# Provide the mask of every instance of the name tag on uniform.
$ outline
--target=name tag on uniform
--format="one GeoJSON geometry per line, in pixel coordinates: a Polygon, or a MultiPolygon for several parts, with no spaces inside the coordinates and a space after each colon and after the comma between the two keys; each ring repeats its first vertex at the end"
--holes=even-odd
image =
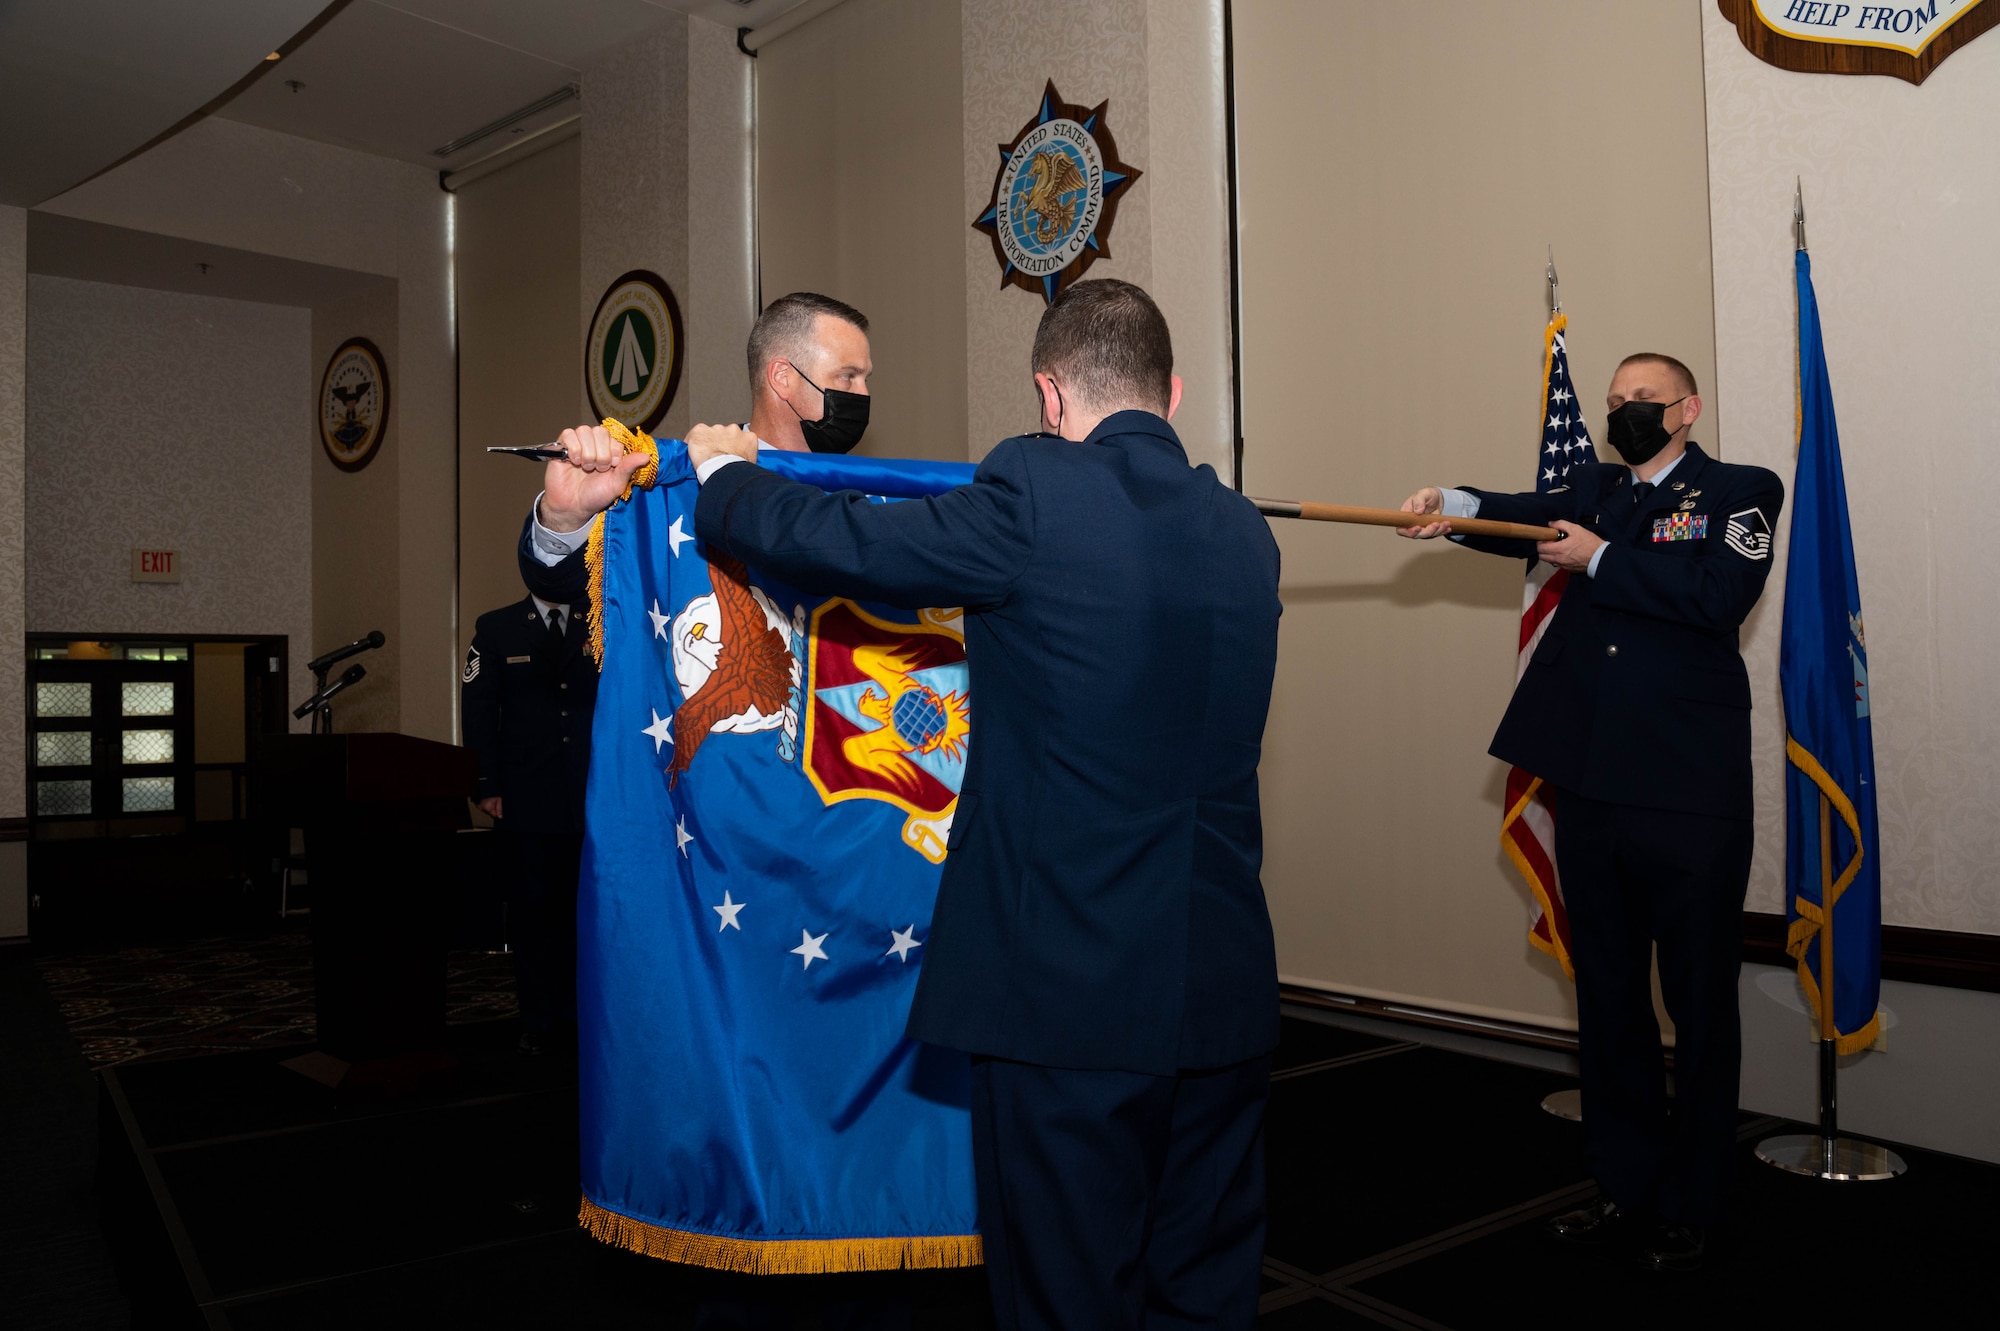
{"type": "Polygon", "coordinates": [[[506,658],[506,664],[514,664],[531,663],[532,659],[531,655],[520,655],[516,656],[510,656],[506,658]]]}
{"type": "Polygon", "coordinates": [[[1652,541],[1657,542],[1700,540],[1708,535],[1709,516],[1704,514],[1693,514],[1686,512],[1677,512],[1669,516],[1656,519],[1653,525],[1652,541]]]}

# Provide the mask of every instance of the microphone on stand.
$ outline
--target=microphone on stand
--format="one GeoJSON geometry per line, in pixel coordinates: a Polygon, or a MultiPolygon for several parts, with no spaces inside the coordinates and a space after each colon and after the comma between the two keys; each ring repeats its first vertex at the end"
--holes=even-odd
{"type": "Polygon", "coordinates": [[[332,650],[308,662],[306,668],[316,675],[323,675],[333,664],[364,651],[382,647],[386,640],[382,631],[375,630],[349,644],[332,650]]]}
{"type": "Polygon", "coordinates": [[[297,707],[294,712],[294,718],[302,719],[323,707],[336,695],[364,678],[367,673],[365,666],[357,664],[352,666],[337,680],[329,684],[297,707]]]}

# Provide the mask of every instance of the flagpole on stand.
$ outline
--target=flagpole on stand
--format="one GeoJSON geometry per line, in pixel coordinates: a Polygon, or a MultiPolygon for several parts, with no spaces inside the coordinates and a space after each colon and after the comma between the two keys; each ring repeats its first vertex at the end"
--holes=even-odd
{"type": "Polygon", "coordinates": [[[1905,1172],[1907,1165],[1897,1153],[1877,1143],[1839,1136],[1837,1111],[1838,1031],[1835,1016],[1832,853],[1833,849],[1831,803],[1823,792],[1819,795],[1821,906],[1818,989],[1820,1130],[1817,1134],[1791,1134],[1764,1139],[1756,1148],[1757,1158],[1784,1171],[1832,1181],[1873,1181],[1893,1178],[1905,1172]]]}
{"type": "MultiPolygon", "coordinates": [[[[1879,1144],[1838,1135],[1837,1093],[1839,1037],[1835,1006],[1834,929],[1836,900],[1833,861],[1832,806],[1824,789],[1818,794],[1820,893],[1818,1004],[1820,1130],[1817,1134],[1791,1134],[1764,1139],[1756,1148],[1756,1157],[1784,1171],[1832,1181],[1869,1181],[1893,1178],[1905,1172],[1907,1166],[1898,1154],[1879,1144]]],[[[1795,182],[1793,227],[1797,252],[1807,249],[1801,182],[1795,182]]]]}
{"type": "MultiPolygon", "coordinates": [[[[1540,1107],[1549,1114],[1570,1121],[1581,1121],[1583,1116],[1581,1088],[1568,1088],[1550,1093],[1541,1100],[1540,1107]]],[[[1562,311],[1558,275],[1553,260],[1553,252],[1551,244],[1548,248],[1545,275],[1548,291],[1549,316],[1551,320],[1562,311]]]]}

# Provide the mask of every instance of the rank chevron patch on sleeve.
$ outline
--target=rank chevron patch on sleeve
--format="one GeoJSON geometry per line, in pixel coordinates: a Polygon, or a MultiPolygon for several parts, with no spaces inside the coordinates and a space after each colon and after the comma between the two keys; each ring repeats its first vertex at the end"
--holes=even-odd
{"type": "Polygon", "coordinates": [[[1761,561],[1769,558],[1772,551],[1772,535],[1769,523],[1761,509],[1751,508],[1730,515],[1724,535],[1725,543],[1738,554],[1753,561],[1761,561]]]}

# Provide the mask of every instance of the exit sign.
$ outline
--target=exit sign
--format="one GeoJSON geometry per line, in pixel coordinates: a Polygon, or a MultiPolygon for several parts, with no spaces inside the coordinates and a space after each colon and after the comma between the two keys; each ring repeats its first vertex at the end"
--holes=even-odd
{"type": "Polygon", "coordinates": [[[136,582],[169,583],[179,583],[182,579],[182,570],[179,552],[171,550],[145,549],[133,548],[132,553],[132,580],[136,582]]]}

